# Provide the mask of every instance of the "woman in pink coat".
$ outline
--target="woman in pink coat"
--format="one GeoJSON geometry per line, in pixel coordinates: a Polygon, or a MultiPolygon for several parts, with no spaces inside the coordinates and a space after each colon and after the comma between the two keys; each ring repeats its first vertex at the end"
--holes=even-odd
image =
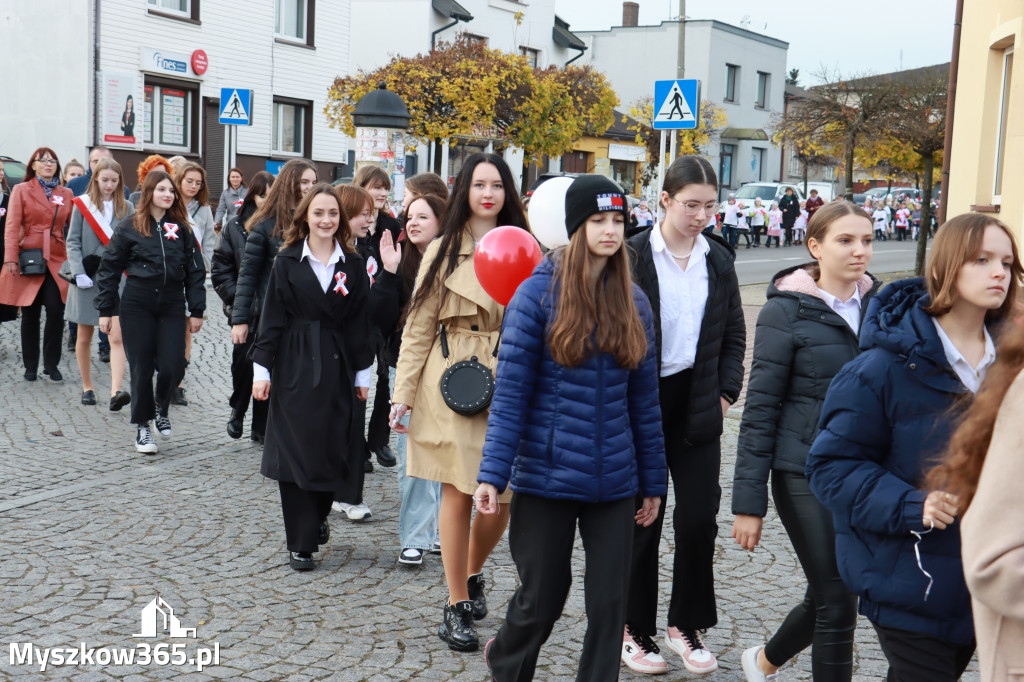
{"type": "Polygon", "coordinates": [[[61,166],[53,149],[41,147],[31,155],[24,181],[14,186],[9,203],[5,228],[4,264],[0,277],[0,303],[22,308],[21,340],[26,381],[36,381],[39,361],[39,337],[41,310],[45,305],[47,318],[43,336],[43,373],[54,381],[62,381],[62,376],[57,366],[61,358],[64,308],[69,284],[58,276],[59,269],[67,258],[65,237],[72,210],[73,192],[59,185],[61,166]],[[45,274],[28,276],[19,274],[19,252],[29,249],[41,249],[47,266],[45,274]]]}

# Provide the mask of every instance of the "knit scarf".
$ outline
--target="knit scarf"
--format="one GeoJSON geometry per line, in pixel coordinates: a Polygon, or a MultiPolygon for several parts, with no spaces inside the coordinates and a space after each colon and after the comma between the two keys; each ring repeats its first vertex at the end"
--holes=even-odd
{"type": "Polygon", "coordinates": [[[41,185],[48,199],[52,198],[53,189],[59,185],[59,180],[55,178],[49,181],[45,181],[37,176],[37,179],[41,185]]]}

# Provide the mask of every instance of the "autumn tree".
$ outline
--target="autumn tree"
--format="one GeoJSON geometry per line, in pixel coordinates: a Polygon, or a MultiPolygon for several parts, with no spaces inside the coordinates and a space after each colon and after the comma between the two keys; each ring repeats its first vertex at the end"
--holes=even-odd
{"type": "MultiPolygon", "coordinates": [[[[668,131],[669,134],[677,133],[677,152],[679,156],[691,154],[709,155],[709,146],[715,136],[726,125],[727,117],[725,109],[710,101],[702,100],[700,107],[699,127],[695,129],[668,131]]],[[[653,128],[654,110],[652,97],[646,97],[635,102],[629,111],[629,116],[634,122],[627,128],[636,134],[635,141],[646,146],[648,162],[643,167],[641,176],[643,185],[649,185],[657,178],[660,149],[660,131],[653,128]]]]}

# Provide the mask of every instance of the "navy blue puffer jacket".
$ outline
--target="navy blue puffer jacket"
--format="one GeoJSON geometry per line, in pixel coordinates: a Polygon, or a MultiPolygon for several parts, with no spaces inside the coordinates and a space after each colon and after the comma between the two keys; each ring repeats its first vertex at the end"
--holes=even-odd
{"type": "Polygon", "coordinates": [[[943,530],[926,531],[922,518],[926,492],[918,488],[927,469],[947,446],[954,425],[955,409],[964,407],[971,394],[955,374],[947,360],[931,316],[924,312],[929,300],[921,278],[890,283],[871,302],[860,333],[863,353],[844,367],[834,379],[825,399],[818,434],[808,456],[807,474],[813,493],[834,514],[838,566],[845,584],[860,597],[860,613],[880,625],[934,636],[965,645],[973,640],[971,604],[962,569],[959,521],[943,530]],[[921,532],[919,568],[914,549],[917,538],[911,531],[921,532]],[[926,571],[935,579],[926,598],[929,582],[926,571]]]}
{"type": "Polygon", "coordinates": [[[637,495],[638,490],[646,497],[665,495],[667,487],[667,472],[659,401],[652,312],[648,300],[638,286],[633,285],[634,300],[645,325],[649,352],[634,371],[620,368],[611,354],[595,354],[573,369],[555,362],[546,341],[548,326],[554,315],[558,292],[552,289],[554,266],[549,256],[519,288],[506,310],[501,348],[478,482],[492,484],[502,492],[510,483],[513,491],[547,498],[607,503],[637,495]]]}

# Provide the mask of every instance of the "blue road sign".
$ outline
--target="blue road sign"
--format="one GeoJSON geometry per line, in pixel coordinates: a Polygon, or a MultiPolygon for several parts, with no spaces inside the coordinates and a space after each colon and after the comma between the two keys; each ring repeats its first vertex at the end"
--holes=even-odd
{"type": "Polygon", "coordinates": [[[657,130],[684,129],[694,129],[698,127],[699,123],[700,104],[699,81],[695,79],[656,81],[655,84],[653,128],[657,130]]]}
{"type": "Polygon", "coordinates": [[[220,98],[220,111],[219,122],[222,124],[251,125],[251,119],[253,95],[253,89],[222,88],[220,98]]]}

